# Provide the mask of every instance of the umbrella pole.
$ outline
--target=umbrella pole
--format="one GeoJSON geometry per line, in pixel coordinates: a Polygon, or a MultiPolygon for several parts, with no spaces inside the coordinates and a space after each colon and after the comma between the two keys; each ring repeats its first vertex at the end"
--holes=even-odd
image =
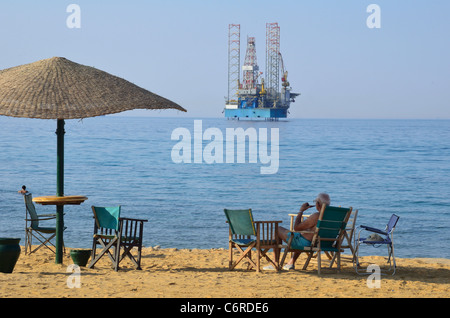
{"type": "MultiPolygon", "coordinates": [[[[64,196],[64,136],[65,132],[64,127],[65,123],[64,119],[57,119],[57,131],[56,129],[57,138],[57,196],[64,196]]],[[[63,221],[64,213],[64,205],[56,205],[56,243],[55,245],[56,249],[56,253],[55,264],[62,264],[63,250],[63,242],[64,220],[63,221]]]]}

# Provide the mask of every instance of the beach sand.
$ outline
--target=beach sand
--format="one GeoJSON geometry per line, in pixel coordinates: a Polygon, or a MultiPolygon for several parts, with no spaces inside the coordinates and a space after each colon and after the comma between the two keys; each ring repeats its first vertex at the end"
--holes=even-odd
{"type": "MultiPolygon", "coordinates": [[[[321,277],[317,276],[317,263],[314,258],[306,271],[301,270],[304,258],[300,257],[297,264],[298,269],[291,271],[263,271],[259,274],[240,265],[233,271],[228,271],[228,249],[163,249],[148,247],[143,249],[142,270],[135,270],[128,259],[123,261],[119,273],[112,270],[108,257],[103,257],[92,270],[81,266],[79,275],[72,271],[67,272],[68,265],[73,264],[67,247],[62,264],[55,264],[54,255],[45,247],[30,255],[24,255],[23,250],[12,274],[0,273],[0,298],[7,298],[118,298],[261,298],[351,298],[355,297],[370,298],[384,297],[391,298],[448,298],[450,294],[450,259],[397,259],[397,271],[395,276],[381,276],[380,288],[369,288],[367,284],[367,275],[361,276],[356,274],[351,262],[343,259],[341,273],[334,270],[323,270],[321,277]],[[79,280],[79,288],[74,286],[76,276],[79,280]]],[[[384,264],[385,258],[378,256],[363,258],[365,267],[370,263],[384,264]]],[[[322,256],[323,266],[327,257],[322,256]]],[[[268,265],[262,261],[262,266],[268,265]]]]}

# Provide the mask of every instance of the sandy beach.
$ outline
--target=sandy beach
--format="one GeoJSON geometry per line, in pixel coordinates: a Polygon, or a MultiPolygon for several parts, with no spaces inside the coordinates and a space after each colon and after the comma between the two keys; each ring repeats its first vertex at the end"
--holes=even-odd
{"type": "MultiPolygon", "coordinates": [[[[228,270],[228,249],[164,249],[148,247],[143,249],[142,270],[135,270],[129,260],[122,261],[120,272],[112,271],[108,257],[103,257],[93,270],[81,266],[78,276],[67,267],[73,263],[67,249],[62,264],[55,264],[54,255],[48,249],[42,249],[30,255],[24,255],[23,250],[12,274],[0,273],[0,298],[169,298],[337,298],[379,298],[448,298],[450,294],[450,259],[397,259],[398,268],[395,276],[382,276],[380,288],[369,288],[367,284],[367,276],[356,275],[352,263],[343,258],[341,273],[334,270],[324,270],[321,276],[317,276],[317,263],[314,259],[306,271],[299,270],[305,259],[300,256],[296,270],[279,272],[269,271],[256,272],[246,270],[243,265],[232,271],[228,270]]],[[[364,257],[362,266],[372,263],[382,264],[384,257],[364,257]]]]}

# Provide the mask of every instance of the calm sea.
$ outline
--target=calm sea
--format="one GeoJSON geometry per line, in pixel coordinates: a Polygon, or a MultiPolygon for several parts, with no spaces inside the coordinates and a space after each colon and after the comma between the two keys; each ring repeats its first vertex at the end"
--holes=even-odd
{"type": "MultiPolygon", "coordinates": [[[[174,163],[171,156],[172,148],[179,142],[171,139],[172,130],[182,127],[194,134],[194,118],[162,118],[108,116],[66,121],[65,148],[65,195],[85,195],[90,198],[80,206],[65,206],[65,244],[70,247],[90,247],[93,227],[91,205],[107,206],[122,205],[124,216],[149,219],[144,228],[144,246],[159,245],[164,248],[227,248],[228,231],[223,212],[223,208],[252,208],[256,220],[282,220],[285,227],[289,226],[289,213],[296,213],[303,202],[311,202],[320,191],[330,193],[332,205],[351,206],[359,210],[358,223],[383,229],[392,213],[401,216],[394,237],[396,257],[450,257],[450,121],[446,120],[326,120],[292,119],[277,122],[229,121],[223,118],[202,118],[202,129],[217,128],[226,137],[226,128],[255,128],[259,138],[262,134],[259,128],[279,128],[279,155],[278,172],[274,174],[261,174],[261,167],[268,166],[258,158],[257,163],[226,163],[224,154],[224,163],[174,163]]],[[[25,184],[33,196],[54,195],[56,187],[56,121],[0,117],[0,237],[21,237],[24,244],[25,209],[22,196],[16,192],[25,184]]],[[[376,249],[367,247],[361,254],[385,254],[385,248],[376,249]]],[[[54,207],[37,205],[38,213],[54,212],[54,207]]],[[[203,148],[211,142],[203,141],[203,148]]]]}

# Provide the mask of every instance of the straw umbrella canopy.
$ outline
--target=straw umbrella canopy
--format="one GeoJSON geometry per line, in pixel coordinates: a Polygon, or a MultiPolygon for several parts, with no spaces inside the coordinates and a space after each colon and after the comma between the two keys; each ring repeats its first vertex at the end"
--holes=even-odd
{"type": "MultiPolygon", "coordinates": [[[[64,119],[79,119],[117,113],[134,109],[174,109],[186,112],[183,107],[167,99],[157,95],[130,82],[93,67],[82,65],[61,57],[55,57],[6,69],[0,71],[0,115],[15,117],[50,119],[57,119],[57,196],[64,196],[64,119]]],[[[56,263],[62,263],[63,206],[57,206],[56,263]]]]}
{"type": "Polygon", "coordinates": [[[90,66],[82,65],[61,57],[53,57],[28,64],[10,68],[0,71],[0,115],[19,117],[49,119],[77,119],[110,114],[135,109],[175,109],[186,112],[184,108],[173,102],[137,86],[125,80],[90,66]]]}

